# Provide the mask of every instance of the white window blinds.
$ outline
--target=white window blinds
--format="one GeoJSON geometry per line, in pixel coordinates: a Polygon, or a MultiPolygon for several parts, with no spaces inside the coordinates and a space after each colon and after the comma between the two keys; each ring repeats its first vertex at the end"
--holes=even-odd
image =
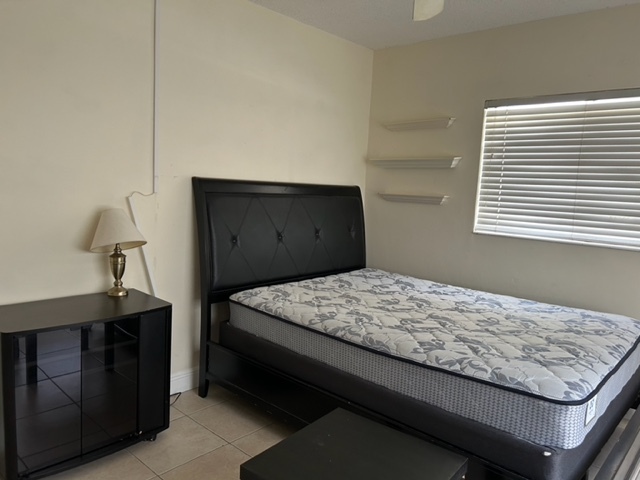
{"type": "Polygon", "coordinates": [[[503,101],[487,102],[485,110],[483,145],[474,232],[632,249],[640,249],[640,89],[556,97],[531,101],[503,101]]]}

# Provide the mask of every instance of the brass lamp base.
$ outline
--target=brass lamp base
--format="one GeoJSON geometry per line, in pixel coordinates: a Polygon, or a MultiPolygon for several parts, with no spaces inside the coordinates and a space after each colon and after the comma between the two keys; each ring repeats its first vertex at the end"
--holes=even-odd
{"type": "Polygon", "coordinates": [[[126,264],[126,255],[123,254],[119,243],[115,245],[114,252],[109,257],[110,265],[112,273],[115,279],[114,283],[114,287],[108,290],[107,294],[110,296],[120,297],[128,295],[128,290],[123,287],[123,283],[121,279],[124,273],[126,264]]]}
{"type": "Polygon", "coordinates": [[[120,297],[129,295],[128,294],[128,290],[125,288],[121,286],[114,286],[107,291],[108,296],[120,297]]]}

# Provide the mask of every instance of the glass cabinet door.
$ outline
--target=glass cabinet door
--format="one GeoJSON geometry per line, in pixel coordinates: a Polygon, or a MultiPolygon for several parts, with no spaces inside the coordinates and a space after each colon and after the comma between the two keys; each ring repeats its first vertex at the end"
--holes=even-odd
{"type": "Polygon", "coordinates": [[[137,317],[97,324],[82,329],[82,410],[86,420],[83,424],[82,435],[82,452],[86,453],[136,433],[137,425],[138,328],[139,322],[137,317]]]}
{"type": "Polygon", "coordinates": [[[43,332],[14,337],[16,425],[18,464],[18,472],[23,473],[44,467],[63,459],[73,458],[79,454],[81,449],[82,416],[80,404],[81,366],[81,354],[80,330],[65,329],[47,332],[43,332]]]}
{"type": "Polygon", "coordinates": [[[17,452],[19,474],[30,472],[76,457],[135,434],[137,429],[138,336],[139,317],[125,319],[74,328],[14,336],[14,348],[17,452]]]}

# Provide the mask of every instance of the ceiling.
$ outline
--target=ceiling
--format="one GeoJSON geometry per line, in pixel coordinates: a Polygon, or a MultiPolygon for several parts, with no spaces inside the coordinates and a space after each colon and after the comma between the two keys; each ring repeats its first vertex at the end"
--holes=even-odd
{"type": "Polygon", "coordinates": [[[640,3],[640,0],[445,0],[444,12],[428,21],[416,22],[412,20],[413,0],[250,0],[254,3],[363,46],[376,50],[388,47],[412,44],[426,40],[560,16],[640,3]]]}

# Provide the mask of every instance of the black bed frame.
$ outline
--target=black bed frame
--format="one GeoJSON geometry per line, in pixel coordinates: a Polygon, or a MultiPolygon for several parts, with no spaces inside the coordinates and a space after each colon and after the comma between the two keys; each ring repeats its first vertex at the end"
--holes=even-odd
{"type": "Polygon", "coordinates": [[[337,407],[347,408],[438,443],[470,457],[469,480],[496,479],[522,480],[577,480],[584,477],[587,469],[635,398],[640,386],[640,371],[636,374],[597,423],[580,446],[570,450],[550,449],[422,403],[297,354],[234,328],[224,319],[215,322],[211,311],[217,306],[224,305],[233,293],[253,287],[299,280],[358,269],[366,266],[364,220],[360,189],[355,186],[313,185],[213,179],[193,177],[193,185],[199,242],[201,289],[201,332],[199,396],[206,397],[210,381],[243,395],[275,415],[299,425],[310,423],[337,407]]]}

